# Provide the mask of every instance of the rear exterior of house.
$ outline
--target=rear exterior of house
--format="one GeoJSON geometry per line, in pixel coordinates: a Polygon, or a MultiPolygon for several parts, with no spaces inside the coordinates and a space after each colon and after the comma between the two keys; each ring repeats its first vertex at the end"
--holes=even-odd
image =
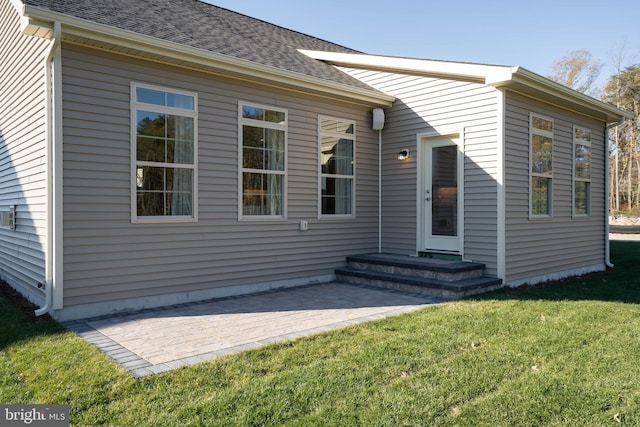
{"type": "MultiPolygon", "coordinates": [[[[390,61],[384,57],[307,52],[313,57],[332,63],[347,73],[396,98],[394,105],[388,110],[383,139],[383,252],[418,254],[435,252],[457,254],[466,260],[484,263],[486,275],[500,277],[508,287],[531,284],[604,270],[608,264],[607,198],[606,193],[607,127],[620,119],[604,105],[584,107],[581,93],[575,99],[559,101],[557,91],[568,92],[551,82],[544,92],[538,87],[525,87],[512,76],[503,82],[491,76],[493,66],[437,63],[407,59],[390,61]],[[443,213],[452,204],[438,199],[437,179],[442,163],[434,162],[432,153],[448,146],[457,147],[460,169],[456,212],[443,213]],[[408,161],[389,161],[401,149],[415,154],[408,161]],[[450,229],[438,226],[448,216],[450,229]],[[457,70],[458,76],[453,79],[451,70],[457,70]]],[[[497,70],[517,75],[520,70],[497,70]]],[[[568,98],[577,94],[563,93],[568,98]]]]}
{"type": "Polygon", "coordinates": [[[458,80],[426,76],[344,68],[347,72],[398,99],[386,113],[387,122],[383,132],[383,156],[383,252],[413,254],[424,252],[437,252],[459,254],[465,259],[485,263],[485,274],[498,277],[497,241],[498,237],[498,143],[500,123],[498,119],[499,91],[480,82],[471,80],[458,80]],[[427,162],[430,146],[449,142],[457,147],[460,164],[452,166],[460,168],[460,184],[457,188],[460,199],[455,201],[457,212],[451,211],[449,201],[456,196],[446,195],[440,206],[433,206],[439,196],[431,184],[427,190],[427,182],[432,182],[433,160],[427,162]],[[408,161],[398,161],[395,156],[406,147],[410,153],[408,161]],[[439,241],[437,237],[448,234],[455,235],[453,247],[449,241],[439,241]],[[437,231],[435,227],[448,219],[451,229],[437,231]],[[438,211],[444,211],[444,218],[438,211]]]}
{"type": "MultiPolygon", "coordinates": [[[[331,280],[347,255],[375,252],[378,246],[377,217],[378,184],[377,135],[371,128],[371,108],[391,105],[391,98],[324,64],[317,72],[335,82],[256,64],[260,77],[252,79],[239,74],[248,63],[224,57],[226,70],[217,68],[213,60],[187,63],[180,52],[172,61],[131,47],[125,49],[103,42],[99,45],[75,34],[71,25],[56,34],[56,26],[31,20],[21,26],[20,6],[6,0],[2,4],[3,39],[13,62],[2,69],[2,79],[11,90],[2,92],[11,108],[3,109],[2,140],[6,178],[0,192],[3,203],[17,208],[16,229],[2,229],[2,278],[39,304],[46,305],[47,287],[53,288],[52,315],[61,320],[331,280]],[[285,74],[278,83],[269,80],[268,74],[285,74]],[[30,115],[13,125],[25,111],[30,115]],[[50,81],[45,77],[53,62],[50,81]]],[[[306,42],[344,50],[329,43],[292,33],[306,42]]]]}
{"type": "Polygon", "coordinates": [[[575,113],[507,90],[505,100],[505,204],[507,209],[505,220],[505,271],[506,283],[515,286],[605,270],[607,260],[606,248],[608,237],[607,231],[608,209],[606,198],[606,163],[608,155],[608,141],[605,128],[607,123],[584,115],[575,113]],[[531,122],[540,117],[552,126],[552,132],[543,135],[550,140],[552,147],[552,169],[542,177],[548,181],[551,188],[547,211],[535,213],[530,201],[532,181],[536,174],[529,172],[534,165],[530,157],[531,138],[536,132],[531,122]]]}
{"type": "Polygon", "coordinates": [[[329,281],[335,267],[344,263],[346,255],[376,251],[377,245],[377,213],[372,207],[377,203],[377,146],[368,107],[266,88],[257,84],[194,72],[63,44],[64,124],[64,308],[70,312],[74,307],[109,306],[110,311],[141,305],[157,305],[266,289],[279,286],[329,281]],[[136,108],[131,101],[137,86],[189,94],[197,98],[197,140],[196,145],[197,206],[193,210],[198,219],[185,221],[162,218],[137,218],[132,192],[131,174],[131,112],[143,111],[149,107],[136,108]],[[257,121],[244,120],[242,116],[243,106],[281,113],[285,117],[279,126],[284,131],[282,153],[283,201],[277,211],[248,212],[241,185],[243,165],[237,161],[248,148],[241,143],[246,121],[253,130],[260,126],[257,121]],[[343,215],[320,212],[322,172],[319,167],[319,130],[336,122],[353,125],[352,133],[343,135],[355,143],[355,174],[350,178],[355,186],[353,212],[343,215]],[[307,221],[308,230],[301,231],[300,221],[307,221]]]}
{"type": "Polygon", "coordinates": [[[51,0],[0,0],[0,35],[7,59],[0,68],[3,108],[0,114],[0,210],[16,208],[15,227],[0,227],[0,277],[62,320],[332,280],[349,255],[379,252],[416,256],[425,253],[443,253],[485,264],[485,273],[516,286],[606,268],[605,127],[618,112],[584,99],[565,101],[571,95],[556,89],[552,100],[529,88],[538,79],[508,67],[440,63],[446,71],[383,69],[324,60],[326,54],[369,57],[336,45],[192,0],[116,2],[120,7],[99,13],[51,0]],[[137,13],[148,10],[184,21],[191,34],[156,32],[159,27],[136,21],[137,13]],[[384,125],[374,124],[371,111],[385,109],[384,125]],[[408,159],[398,160],[398,152],[408,151],[408,159]]]}

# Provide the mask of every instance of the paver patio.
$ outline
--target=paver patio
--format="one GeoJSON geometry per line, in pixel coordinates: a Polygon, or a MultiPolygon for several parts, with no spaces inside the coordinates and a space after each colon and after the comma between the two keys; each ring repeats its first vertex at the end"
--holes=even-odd
{"type": "Polygon", "coordinates": [[[363,286],[338,283],[329,283],[269,291],[257,294],[223,298],[145,310],[138,312],[65,322],[65,326],[95,346],[124,367],[136,377],[140,377],[202,362],[226,354],[238,352],[275,342],[288,340],[357,323],[416,310],[428,305],[443,302],[440,298],[363,286]]]}

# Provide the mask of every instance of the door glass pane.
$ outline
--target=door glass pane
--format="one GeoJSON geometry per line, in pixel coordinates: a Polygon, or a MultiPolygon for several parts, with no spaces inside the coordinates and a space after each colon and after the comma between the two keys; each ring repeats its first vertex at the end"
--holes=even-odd
{"type": "Polygon", "coordinates": [[[432,151],[432,235],[447,236],[457,236],[457,221],[458,215],[457,196],[458,192],[457,175],[457,147],[453,145],[448,146],[434,147],[432,151]]]}

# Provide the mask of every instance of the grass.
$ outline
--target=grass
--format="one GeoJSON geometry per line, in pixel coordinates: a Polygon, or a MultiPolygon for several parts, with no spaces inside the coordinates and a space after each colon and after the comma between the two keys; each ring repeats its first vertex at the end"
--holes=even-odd
{"type": "Polygon", "coordinates": [[[159,426],[243,425],[329,426],[529,426],[640,425],[640,284],[636,270],[640,243],[613,242],[612,255],[616,268],[605,273],[565,281],[554,285],[523,290],[500,291],[423,310],[217,359],[206,363],[136,380],[105,356],[53,321],[31,322],[0,296],[0,403],[69,403],[72,425],[159,426]]]}

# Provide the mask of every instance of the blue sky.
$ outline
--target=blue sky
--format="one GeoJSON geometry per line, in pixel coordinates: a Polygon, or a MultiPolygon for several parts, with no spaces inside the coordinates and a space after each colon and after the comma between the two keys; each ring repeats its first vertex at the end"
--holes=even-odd
{"type": "Polygon", "coordinates": [[[611,57],[624,44],[626,55],[624,66],[640,62],[640,0],[541,0],[533,1],[511,0],[386,0],[314,0],[205,0],[209,3],[371,54],[376,54],[504,65],[518,65],[542,75],[548,75],[553,63],[569,52],[578,49],[588,49],[595,58],[605,63],[600,80],[604,81],[616,71],[611,57]]]}

